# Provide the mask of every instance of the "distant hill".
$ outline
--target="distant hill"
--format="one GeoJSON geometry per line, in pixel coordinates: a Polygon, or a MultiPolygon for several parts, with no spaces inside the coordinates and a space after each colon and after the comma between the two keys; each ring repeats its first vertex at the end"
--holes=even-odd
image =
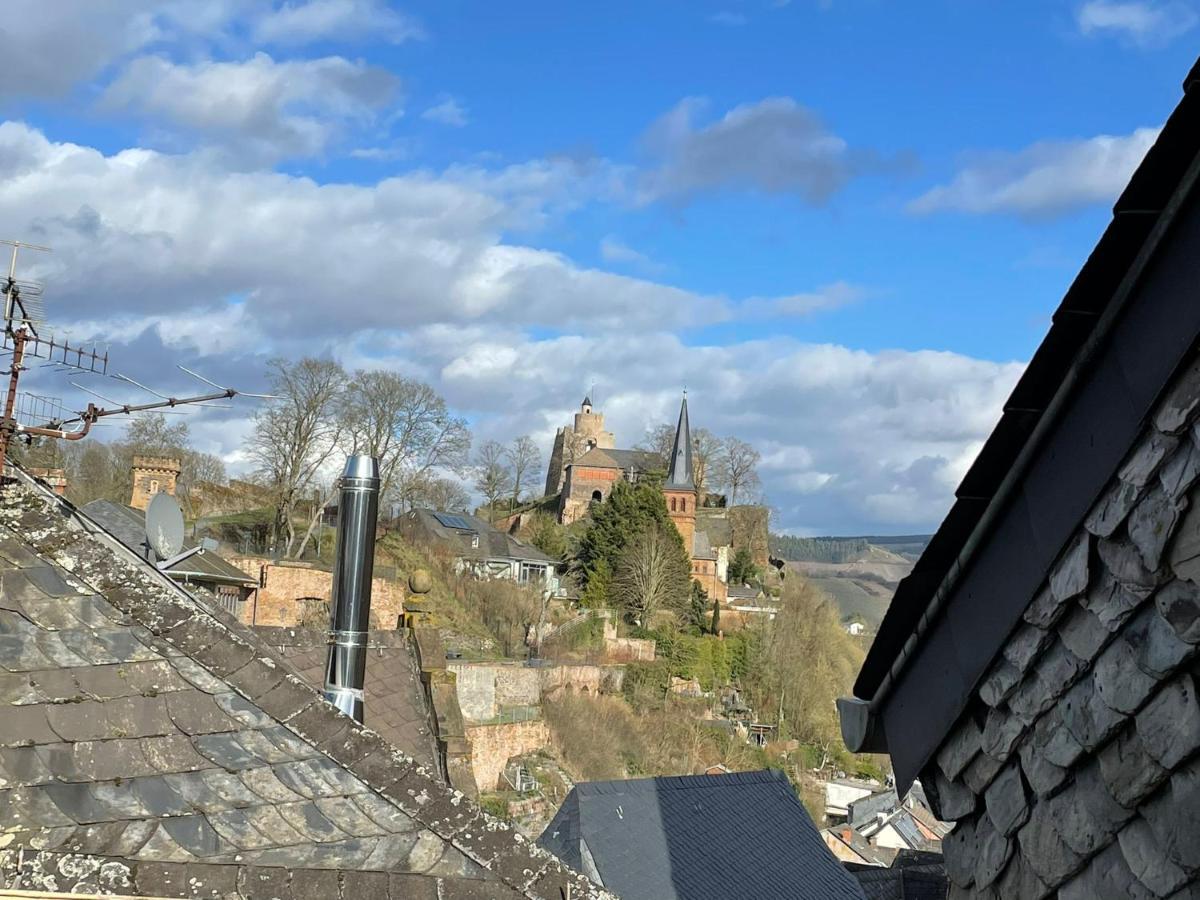
{"type": "Polygon", "coordinates": [[[771,554],[788,562],[788,568],[803,574],[810,582],[831,596],[837,604],[843,618],[861,618],[872,631],[880,624],[900,580],[911,571],[914,563],[930,540],[930,535],[831,537],[804,538],[772,534],[771,539],[771,554]]]}

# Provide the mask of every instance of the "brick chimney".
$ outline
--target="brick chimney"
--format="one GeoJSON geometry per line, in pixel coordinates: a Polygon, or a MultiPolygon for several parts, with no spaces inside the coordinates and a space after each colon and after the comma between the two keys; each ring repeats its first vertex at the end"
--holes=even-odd
{"type": "Polygon", "coordinates": [[[60,496],[65,496],[67,485],[67,481],[65,470],[61,468],[31,468],[27,470],[30,475],[43,481],[60,496]]]}
{"type": "Polygon", "coordinates": [[[131,467],[133,486],[130,507],[145,510],[154,494],[164,492],[174,496],[176,491],[176,483],[181,470],[180,459],[168,458],[135,456],[131,467]]]}

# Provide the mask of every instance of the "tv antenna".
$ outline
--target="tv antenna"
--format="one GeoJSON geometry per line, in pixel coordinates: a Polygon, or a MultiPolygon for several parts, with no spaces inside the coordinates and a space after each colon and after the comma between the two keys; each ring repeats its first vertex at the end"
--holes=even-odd
{"type": "Polygon", "coordinates": [[[109,353],[66,340],[43,336],[38,329],[45,322],[41,283],[17,278],[17,263],[19,250],[50,252],[49,248],[12,240],[0,240],[0,244],[12,247],[7,277],[0,283],[3,299],[3,330],[0,334],[0,355],[11,354],[12,359],[0,427],[0,480],[10,444],[18,436],[51,438],[72,441],[83,439],[102,418],[154,410],[171,410],[179,406],[201,404],[242,396],[260,399],[279,399],[271,395],[249,393],[219,384],[188,368],[177,366],[182,372],[216,390],[201,394],[177,397],[161,393],[119,373],[109,375],[109,353]],[[44,359],[43,366],[84,374],[106,375],[146,392],[157,399],[151,402],[129,403],[111,399],[97,392],[72,382],[73,386],[104,401],[104,407],[89,402],[85,409],[69,411],[59,399],[18,391],[21,374],[27,370],[27,360],[44,359]]]}

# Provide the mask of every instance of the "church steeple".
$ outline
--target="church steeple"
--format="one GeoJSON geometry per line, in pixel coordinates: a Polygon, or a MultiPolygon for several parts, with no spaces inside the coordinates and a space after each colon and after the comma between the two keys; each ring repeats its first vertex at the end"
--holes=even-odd
{"type": "Polygon", "coordinates": [[[688,416],[686,391],[682,401],[665,487],[679,489],[691,489],[695,488],[692,457],[692,444],[688,416]]]}

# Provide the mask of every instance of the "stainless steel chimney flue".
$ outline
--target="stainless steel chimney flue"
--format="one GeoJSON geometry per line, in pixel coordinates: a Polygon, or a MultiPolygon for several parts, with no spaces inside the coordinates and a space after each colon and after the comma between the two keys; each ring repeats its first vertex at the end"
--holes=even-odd
{"type": "Polygon", "coordinates": [[[348,457],[340,482],[337,535],[332,590],[331,627],[324,697],[361,724],[364,712],[363,695],[380,484],[378,464],[375,458],[363,454],[348,457]]]}

